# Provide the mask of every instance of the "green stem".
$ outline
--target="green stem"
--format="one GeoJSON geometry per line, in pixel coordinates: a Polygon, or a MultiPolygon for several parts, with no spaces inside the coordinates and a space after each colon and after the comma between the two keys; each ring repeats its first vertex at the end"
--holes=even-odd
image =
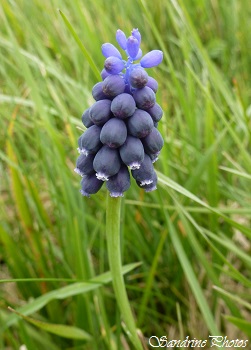
{"type": "Polygon", "coordinates": [[[142,350],[142,345],[137,334],[136,326],[131,309],[126,290],[123,276],[122,271],[121,253],[120,242],[120,221],[121,201],[121,197],[115,198],[111,198],[108,192],[107,198],[106,221],[106,227],[107,241],[109,262],[111,274],[112,276],[113,286],[117,302],[124,322],[126,326],[128,336],[133,344],[137,350],[142,350]]]}

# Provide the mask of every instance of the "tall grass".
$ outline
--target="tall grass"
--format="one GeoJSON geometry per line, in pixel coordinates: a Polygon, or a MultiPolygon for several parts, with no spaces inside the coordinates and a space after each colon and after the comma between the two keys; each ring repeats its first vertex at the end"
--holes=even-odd
{"type": "Polygon", "coordinates": [[[251,336],[250,299],[251,278],[250,238],[251,198],[250,194],[251,66],[251,18],[249,1],[172,0],[168,1],[103,1],[29,0],[15,1],[6,0],[0,4],[0,77],[1,81],[0,108],[0,209],[0,248],[1,270],[0,349],[18,349],[24,343],[28,349],[128,349],[132,346],[124,332],[111,284],[105,238],[105,189],[90,199],[84,199],[79,193],[79,177],[73,173],[76,156],[77,140],[82,131],[81,112],[92,104],[91,88],[97,81],[94,66],[101,70],[104,61],[99,48],[103,42],[115,42],[115,33],[118,27],[129,34],[133,27],[139,28],[142,34],[143,50],[160,49],[164,52],[164,61],[160,67],[149,72],[159,83],[157,98],[165,113],[159,128],[165,140],[165,146],[156,165],[159,177],[158,190],[146,195],[133,183],[123,200],[121,229],[124,270],[128,293],[138,326],[146,343],[149,337],[165,335],[170,339],[182,339],[188,335],[192,338],[207,339],[209,334],[227,335],[229,339],[247,339],[251,336]],[[58,7],[65,14],[93,62],[88,61],[59,14],[58,7]],[[22,314],[25,319],[7,309],[8,305],[22,314]]]}

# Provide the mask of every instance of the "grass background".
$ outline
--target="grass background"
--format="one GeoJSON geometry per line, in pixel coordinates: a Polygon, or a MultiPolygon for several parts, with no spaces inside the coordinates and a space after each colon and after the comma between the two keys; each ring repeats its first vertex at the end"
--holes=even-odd
{"type": "Polygon", "coordinates": [[[4,0],[0,6],[0,218],[0,259],[1,263],[0,306],[0,349],[19,349],[23,343],[29,349],[130,349],[130,345],[124,333],[110,281],[106,249],[105,226],[105,189],[90,199],[83,198],[79,193],[79,178],[73,171],[77,154],[77,140],[83,129],[80,114],[93,103],[91,88],[98,80],[88,61],[66,26],[57,9],[65,14],[97,67],[101,71],[104,59],[99,48],[105,42],[116,44],[115,33],[120,27],[128,36],[132,28],[139,28],[142,35],[142,51],[161,49],[164,53],[164,60],[160,67],[147,71],[160,83],[156,101],[165,109],[159,128],[166,142],[156,166],[159,176],[158,191],[146,195],[133,182],[123,201],[121,230],[123,235],[123,261],[125,265],[137,262],[142,264],[127,267],[126,284],[135,316],[146,342],[149,337],[165,335],[170,339],[182,339],[188,335],[192,338],[207,339],[209,334],[227,335],[229,339],[249,339],[251,335],[250,299],[251,245],[250,147],[251,87],[251,16],[250,1],[224,0],[220,1],[206,0],[107,1],[27,0],[12,1],[4,0]],[[30,318],[25,320],[8,310],[8,305],[30,318]]]}

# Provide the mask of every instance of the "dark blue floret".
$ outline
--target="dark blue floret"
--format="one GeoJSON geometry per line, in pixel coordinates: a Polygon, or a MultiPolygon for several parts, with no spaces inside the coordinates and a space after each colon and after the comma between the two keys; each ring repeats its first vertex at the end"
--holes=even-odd
{"type": "Polygon", "coordinates": [[[144,158],[144,148],[142,143],[141,140],[135,137],[131,136],[127,136],[125,143],[121,146],[119,150],[122,161],[131,169],[139,169],[142,162],[143,162],[144,158]]]}
{"type": "Polygon", "coordinates": [[[124,92],[125,88],[125,83],[123,78],[119,75],[109,75],[104,79],[103,86],[103,91],[107,96],[114,97],[124,92]]]}
{"type": "Polygon", "coordinates": [[[130,185],[130,174],[127,167],[128,166],[122,165],[119,171],[116,175],[110,177],[108,182],[107,180],[106,185],[106,186],[110,193],[111,198],[112,197],[122,197],[124,192],[129,189],[130,185]]]}
{"type": "Polygon", "coordinates": [[[86,155],[81,153],[77,160],[76,164],[76,168],[73,170],[78,174],[82,176],[87,175],[89,175],[95,173],[93,166],[94,154],[90,154],[86,155]]]}
{"type": "Polygon", "coordinates": [[[155,104],[156,98],[154,93],[152,89],[146,86],[144,88],[135,90],[133,93],[133,96],[136,102],[137,107],[144,110],[148,110],[150,108],[155,104]]]}
{"type": "Polygon", "coordinates": [[[116,118],[112,118],[104,124],[101,131],[100,138],[101,142],[112,148],[116,148],[121,146],[125,142],[127,135],[127,129],[125,124],[124,121],[116,118]]]}
{"type": "Polygon", "coordinates": [[[94,174],[84,176],[81,182],[81,185],[82,187],[80,191],[83,196],[91,197],[89,196],[92,194],[94,194],[98,192],[102,186],[103,185],[103,181],[97,179],[94,172],[94,174]]]}
{"type": "Polygon", "coordinates": [[[149,76],[148,75],[148,80],[146,86],[147,86],[153,90],[155,94],[157,92],[158,88],[158,82],[153,78],[149,76]]]}
{"type": "Polygon", "coordinates": [[[111,105],[111,101],[107,99],[103,99],[105,100],[101,100],[94,103],[90,109],[90,117],[93,123],[99,126],[101,126],[110,119],[111,115],[111,111],[110,109],[111,105]]]}
{"type": "Polygon", "coordinates": [[[93,125],[88,128],[82,135],[79,139],[79,152],[85,154],[85,155],[92,154],[96,153],[100,148],[102,144],[100,140],[100,135],[101,129],[98,125],[93,125]]]}
{"type": "Polygon", "coordinates": [[[138,181],[136,181],[138,186],[139,186],[145,190],[145,192],[149,192],[153,191],[157,189],[157,175],[155,171],[154,172],[152,178],[153,182],[149,184],[140,185],[140,182],[138,181]]]}
{"type": "Polygon", "coordinates": [[[157,128],[153,128],[149,135],[142,139],[142,142],[146,153],[148,154],[152,154],[152,155],[156,154],[158,155],[164,144],[164,141],[161,134],[160,133],[157,128]]]}
{"type": "Polygon", "coordinates": [[[147,154],[146,155],[145,153],[143,162],[141,164],[140,168],[135,170],[131,170],[132,175],[137,182],[139,182],[140,186],[147,185],[152,183],[154,178],[154,170],[152,162],[150,158],[147,154]]]}
{"type": "Polygon", "coordinates": [[[154,126],[153,125],[153,121],[150,115],[145,111],[137,108],[133,115],[129,118],[127,123],[128,131],[129,134],[135,137],[142,138],[146,136],[150,133],[154,126]]]}
{"type": "Polygon", "coordinates": [[[97,153],[94,159],[93,166],[96,173],[97,178],[103,181],[108,181],[109,177],[114,175],[117,174],[120,168],[121,164],[121,160],[119,155],[119,151],[117,149],[113,149],[105,145],[97,152],[97,153]]]}
{"type": "Polygon", "coordinates": [[[84,127],[88,128],[94,124],[91,119],[90,116],[90,108],[89,108],[85,110],[82,115],[82,123],[86,126],[84,127]]]}
{"type": "Polygon", "coordinates": [[[103,82],[99,82],[93,86],[92,93],[93,98],[97,101],[107,99],[110,97],[106,95],[103,91],[103,82]]]}
{"type": "Polygon", "coordinates": [[[147,83],[148,79],[148,75],[144,69],[143,70],[140,66],[136,66],[138,67],[133,68],[131,72],[130,71],[129,79],[130,85],[134,88],[135,88],[139,89],[144,87],[147,83]]]}
{"type": "Polygon", "coordinates": [[[155,123],[159,122],[163,115],[163,111],[159,104],[157,103],[155,103],[151,108],[146,111],[151,115],[151,116],[154,122],[155,123]]]}
{"type": "Polygon", "coordinates": [[[132,115],[135,112],[136,106],[135,102],[133,98],[130,94],[126,93],[122,93],[114,98],[111,104],[111,110],[114,116],[116,116],[118,118],[123,119],[127,118],[132,115]]]}

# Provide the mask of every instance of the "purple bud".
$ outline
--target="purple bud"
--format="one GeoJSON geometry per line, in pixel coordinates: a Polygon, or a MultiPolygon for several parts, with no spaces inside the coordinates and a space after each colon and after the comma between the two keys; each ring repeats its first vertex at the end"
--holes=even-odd
{"type": "Polygon", "coordinates": [[[132,136],[127,136],[125,143],[121,146],[119,150],[122,161],[131,169],[139,169],[142,162],[143,162],[144,158],[144,148],[140,139],[137,138],[132,136]]]}
{"type": "Polygon", "coordinates": [[[132,87],[135,88],[139,89],[144,87],[146,84],[148,80],[148,75],[144,69],[139,66],[138,66],[131,70],[129,77],[129,81],[132,87]]]}
{"type": "Polygon", "coordinates": [[[93,98],[97,101],[105,99],[109,98],[108,97],[103,91],[103,82],[99,82],[97,83],[93,86],[92,93],[93,98]]]}
{"type": "Polygon", "coordinates": [[[151,116],[154,122],[155,123],[159,122],[163,115],[163,111],[159,104],[157,103],[155,103],[151,108],[146,111],[151,115],[151,116]]]}
{"type": "Polygon", "coordinates": [[[123,50],[126,50],[127,40],[125,33],[119,29],[118,29],[116,33],[116,39],[118,43],[123,50]]]}
{"type": "Polygon", "coordinates": [[[127,51],[130,57],[134,59],[137,55],[139,50],[139,46],[140,44],[138,40],[133,36],[130,36],[127,40],[127,51]]]}
{"type": "Polygon", "coordinates": [[[97,152],[97,153],[94,159],[93,164],[94,170],[96,171],[96,175],[99,180],[106,181],[108,180],[110,176],[117,174],[119,170],[121,165],[121,161],[118,150],[117,149],[113,149],[105,145],[97,152]]]}
{"type": "Polygon", "coordinates": [[[136,181],[138,186],[139,186],[145,190],[145,192],[151,192],[157,189],[157,175],[155,171],[154,172],[152,176],[152,178],[153,182],[149,184],[142,185],[141,186],[139,181],[136,181]]]}
{"type": "Polygon", "coordinates": [[[82,115],[82,122],[86,128],[88,128],[93,125],[93,123],[90,117],[90,108],[89,108],[85,110],[82,115]]]}
{"type": "Polygon", "coordinates": [[[130,174],[127,167],[128,166],[122,165],[119,171],[116,175],[110,177],[108,182],[107,180],[106,185],[106,186],[110,193],[111,198],[112,197],[122,197],[124,192],[129,189],[130,185],[130,174]]]}
{"type": "Polygon", "coordinates": [[[112,118],[104,124],[101,131],[100,138],[101,142],[112,148],[116,148],[121,146],[125,142],[127,135],[127,128],[125,124],[122,120],[116,118],[112,118]]]}
{"type": "Polygon", "coordinates": [[[131,171],[132,175],[137,182],[142,186],[150,184],[153,182],[154,170],[151,159],[150,158],[146,153],[144,156],[144,159],[139,169],[133,170],[131,171]]]}
{"type": "Polygon", "coordinates": [[[119,58],[114,56],[110,56],[105,60],[104,67],[109,74],[117,74],[121,72],[124,68],[124,62],[120,59],[119,58]]]}
{"type": "Polygon", "coordinates": [[[101,48],[102,52],[103,55],[107,58],[111,56],[118,57],[116,58],[122,59],[122,57],[120,53],[116,47],[110,43],[104,43],[101,48]]]}
{"type": "Polygon", "coordinates": [[[146,85],[147,86],[150,88],[156,93],[158,89],[158,82],[153,78],[149,76],[148,79],[148,81],[146,85]]]}
{"type": "Polygon", "coordinates": [[[87,175],[93,174],[95,172],[93,166],[94,154],[90,154],[86,155],[81,153],[77,160],[76,164],[76,168],[74,170],[76,173],[82,176],[87,175]]]}
{"type": "Polygon", "coordinates": [[[153,106],[156,100],[155,94],[154,94],[153,90],[146,86],[144,88],[135,90],[133,93],[133,96],[135,100],[137,107],[144,110],[147,110],[153,106]]]}
{"type": "Polygon", "coordinates": [[[135,102],[131,94],[123,93],[121,94],[120,94],[113,99],[111,106],[111,110],[114,116],[118,117],[116,118],[124,119],[130,116],[135,112],[136,106],[135,102]]]}
{"type": "Polygon", "coordinates": [[[110,75],[106,77],[103,83],[103,92],[108,96],[113,97],[118,95],[124,92],[125,88],[125,83],[123,79],[120,75],[110,75]]]}
{"type": "Polygon", "coordinates": [[[94,194],[98,192],[102,186],[103,185],[103,181],[97,179],[97,178],[94,173],[90,175],[88,175],[84,176],[81,182],[82,188],[80,191],[83,196],[84,196],[90,197],[90,194],[94,194]]]}
{"type": "Polygon", "coordinates": [[[110,119],[111,113],[110,106],[111,108],[111,101],[107,99],[103,99],[103,100],[98,101],[93,104],[90,109],[90,117],[94,124],[101,126],[107,121],[110,119]]]}
{"type": "Polygon", "coordinates": [[[150,68],[156,66],[162,62],[163,58],[163,52],[159,50],[153,50],[144,55],[140,62],[141,66],[144,68],[150,68]]]}
{"type": "Polygon", "coordinates": [[[100,140],[100,135],[101,129],[98,125],[95,125],[91,126],[83,133],[79,139],[79,149],[80,153],[82,153],[86,155],[95,153],[99,150],[102,145],[101,141],[100,140]]]}
{"type": "Polygon", "coordinates": [[[134,36],[138,41],[140,45],[141,42],[141,35],[138,29],[133,29],[131,33],[133,37],[134,36]]]}
{"type": "Polygon", "coordinates": [[[140,109],[136,109],[134,113],[128,120],[127,126],[129,134],[135,137],[141,138],[146,136],[150,133],[154,126],[153,125],[153,121],[150,115],[145,111],[140,109]]]}
{"type": "Polygon", "coordinates": [[[146,153],[149,154],[156,154],[158,155],[164,144],[164,141],[160,133],[157,128],[153,128],[151,132],[144,138],[142,140],[143,145],[146,153]]]}

